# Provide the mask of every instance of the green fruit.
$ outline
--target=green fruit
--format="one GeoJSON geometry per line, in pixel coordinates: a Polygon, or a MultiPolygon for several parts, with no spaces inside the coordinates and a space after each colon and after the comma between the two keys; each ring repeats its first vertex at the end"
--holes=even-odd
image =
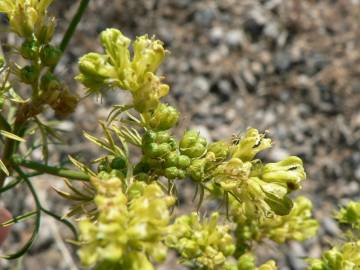
{"type": "Polygon", "coordinates": [[[118,156],[120,157],[116,157],[112,160],[111,165],[110,165],[112,169],[116,169],[120,170],[125,168],[126,166],[126,160],[122,157],[118,156]]]}
{"type": "Polygon", "coordinates": [[[20,75],[21,81],[27,84],[34,84],[37,80],[39,75],[39,71],[33,66],[24,66],[20,71],[20,75]]]}
{"type": "Polygon", "coordinates": [[[63,52],[59,49],[53,46],[49,45],[45,45],[45,46],[41,48],[40,53],[40,57],[43,65],[51,67],[57,64],[61,57],[62,53],[63,52]]]}
{"type": "Polygon", "coordinates": [[[38,50],[39,50],[37,41],[33,40],[25,40],[21,46],[20,51],[20,52],[23,58],[28,59],[33,60],[37,58],[38,54],[38,50]]]}

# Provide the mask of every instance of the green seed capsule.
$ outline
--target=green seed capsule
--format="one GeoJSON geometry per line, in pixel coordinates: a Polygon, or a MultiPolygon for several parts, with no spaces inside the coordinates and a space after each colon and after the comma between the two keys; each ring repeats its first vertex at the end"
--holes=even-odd
{"type": "Polygon", "coordinates": [[[28,59],[33,60],[37,58],[38,54],[38,50],[39,50],[37,41],[33,40],[25,40],[21,46],[20,51],[20,52],[23,58],[28,59]]]}
{"type": "Polygon", "coordinates": [[[154,130],[167,130],[175,126],[178,121],[179,117],[179,113],[178,112],[174,107],[166,105],[167,104],[159,104],[158,106],[152,114],[150,120],[149,118],[149,123],[150,127],[154,130]]]}
{"type": "Polygon", "coordinates": [[[206,151],[206,147],[207,143],[205,138],[201,136],[200,136],[199,132],[198,132],[194,130],[188,130],[184,135],[180,142],[179,147],[180,145],[180,152],[185,155],[186,155],[191,158],[196,158],[202,156],[206,151]]]}
{"type": "Polygon", "coordinates": [[[196,182],[201,182],[205,177],[205,169],[206,161],[207,160],[203,159],[192,160],[191,164],[187,170],[187,172],[192,180],[196,182]]]}
{"type": "Polygon", "coordinates": [[[40,82],[40,88],[45,91],[52,91],[59,90],[61,87],[61,85],[59,81],[56,76],[52,73],[50,72],[48,72],[42,76],[40,82]]]}
{"type": "Polygon", "coordinates": [[[122,170],[123,169],[126,167],[126,162],[124,158],[119,156],[120,157],[115,157],[112,161],[110,166],[111,166],[112,169],[122,170]]]}
{"type": "Polygon", "coordinates": [[[33,66],[26,66],[21,69],[20,74],[21,81],[27,84],[34,84],[37,80],[39,75],[39,71],[33,66]]]}
{"type": "Polygon", "coordinates": [[[178,176],[178,170],[179,172],[178,168],[174,167],[168,167],[170,168],[166,168],[164,174],[168,179],[176,179],[178,176]]]}
{"type": "Polygon", "coordinates": [[[41,48],[40,53],[40,57],[42,62],[45,66],[49,66],[51,67],[57,64],[60,59],[62,52],[61,50],[53,46],[49,45],[45,45],[45,46],[41,48]]]}
{"type": "Polygon", "coordinates": [[[183,155],[179,155],[177,159],[177,164],[179,168],[185,169],[190,166],[191,162],[190,158],[187,156],[183,155]]]}
{"type": "Polygon", "coordinates": [[[178,159],[178,154],[175,152],[171,152],[166,156],[165,163],[165,167],[177,167],[178,159]]]}
{"type": "Polygon", "coordinates": [[[208,152],[213,152],[215,155],[216,160],[225,160],[227,157],[229,153],[229,150],[230,146],[227,142],[223,141],[220,141],[212,143],[208,146],[208,152]]]}

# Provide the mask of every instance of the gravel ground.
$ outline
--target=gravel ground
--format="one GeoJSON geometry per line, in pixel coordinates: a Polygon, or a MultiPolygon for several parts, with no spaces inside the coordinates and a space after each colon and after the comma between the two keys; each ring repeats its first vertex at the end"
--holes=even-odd
{"type": "MultiPolygon", "coordinates": [[[[303,244],[291,243],[282,248],[284,256],[275,251],[276,246],[266,242],[266,251],[259,249],[262,261],[270,257],[279,258],[280,270],[304,270],[304,263],[298,258],[309,253],[313,256],[319,256],[321,247],[326,247],[340,231],[331,216],[333,208],[350,199],[360,199],[360,41],[360,1],[356,0],[292,0],[131,0],[93,0],[63,60],[58,68],[58,73],[65,76],[70,86],[79,93],[83,91],[72,79],[76,71],[76,59],[86,52],[100,50],[97,35],[107,27],[116,27],[132,38],[147,33],[163,40],[171,53],[165,62],[161,71],[172,88],[168,102],[177,106],[182,113],[183,124],[178,128],[180,132],[187,127],[198,128],[208,139],[219,139],[244,131],[250,126],[269,131],[276,145],[263,156],[269,160],[279,160],[288,154],[297,155],[304,159],[308,180],[302,192],[311,198],[316,209],[315,214],[323,226],[318,237],[303,244]]],[[[124,95],[111,93],[101,103],[91,98],[84,100],[73,117],[61,125],[67,132],[68,145],[60,149],[61,155],[53,153],[52,160],[65,157],[69,153],[81,152],[84,159],[91,159],[98,151],[81,138],[82,130],[97,133],[96,121],[105,117],[111,105],[122,102],[124,95]]],[[[61,240],[66,230],[49,219],[44,219],[43,231],[31,253],[23,259],[24,269],[79,269],[72,247],[61,240]]],[[[71,0],[56,1],[51,11],[59,17],[59,40],[77,5],[71,0]]],[[[62,214],[61,200],[54,195],[44,177],[37,182],[48,202],[48,206],[62,214]]],[[[11,242],[20,242],[29,235],[31,226],[18,226],[11,242]]],[[[21,200],[21,194],[17,189],[16,194],[22,202],[12,206],[15,214],[32,206],[32,201],[21,200]]],[[[1,261],[1,269],[15,269],[15,264],[1,261]]],[[[15,195],[10,193],[6,200],[13,200],[15,195]]],[[[173,269],[170,265],[159,269],[173,269]]]]}

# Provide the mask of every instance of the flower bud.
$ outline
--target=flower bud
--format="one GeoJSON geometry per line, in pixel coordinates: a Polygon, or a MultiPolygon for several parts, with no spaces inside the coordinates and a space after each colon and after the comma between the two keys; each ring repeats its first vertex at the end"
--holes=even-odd
{"type": "Polygon", "coordinates": [[[43,65],[51,67],[55,66],[61,58],[62,52],[61,50],[51,45],[47,44],[48,45],[43,46],[40,51],[40,57],[43,65]]]}
{"type": "Polygon", "coordinates": [[[191,161],[188,156],[183,155],[179,155],[179,154],[175,152],[171,152],[166,158],[164,166],[169,167],[174,166],[178,168],[185,169],[190,165],[191,161]]]}
{"type": "Polygon", "coordinates": [[[22,44],[20,50],[21,55],[26,59],[28,59],[33,60],[37,58],[38,54],[38,45],[37,41],[33,39],[28,39],[30,40],[25,40],[22,44]]]}
{"type": "MultiPolygon", "coordinates": [[[[124,69],[129,68],[130,62],[130,53],[128,49],[130,44],[130,40],[122,34],[119,30],[112,28],[102,31],[100,36],[101,44],[105,47],[106,53],[110,56],[109,61],[112,65],[116,67],[119,72],[117,74],[123,77],[123,74],[121,74],[124,69]]],[[[125,79],[121,78],[119,79],[125,79]]]]}
{"type": "Polygon", "coordinates": [[[337,220],[341,223],[349,224],[360,232],[360,202],[358,202],[350,201],[347,205],[346,207],[341,208],[339,212],[336,215],[337,220]]]}
{"type": "Polygon", "coordinates": [[[275,262],[276,261],[271,260],[269,261],[268,261],[264,264],[259,267],[258,270],[277,270],[277,268],[275,262]]]}
{"type": "Polygon", "coordinates": [[[36,37],[39,42],[39,44],[45,44],[49,43],[52,39],[54,35],[56,24],[56,19],[53,17],[52,17],[48,19],[46,25],[42,25],[38,31],[36,33],[36,37]]]}
{"type": "Polygon", "coordinates": [[[186,175],[185,176],[185,171],[176,167],[169,167],[165,169],[164,174],[168,179],[184,179],[186,175]]]}
{"type": "Polygon", "coordinates": [[[145,133],[142,139],[142,147],[143,153],[147,156],[151,158],[156,158],[163,157],[170,153],[171,151],[175,150],[176,145],[176,141],[171,137],[169,133],[164,131],[162,132],[156,132],[150,131],[145,133]]]}
{"type": "Polygon", "coordinates": [[[263,168],[263,173],[261,177],[263,181],[270,182],[276,182],[281,184],[285,184],[289,191],[295,190],[300,188],[300,183],[305,180],[306,176],[303,166],[302,160],[299,157],[291,156],[282,161],[275,163],[270,163],[266,164],[263,168]]]}
{"type": "Polygon", "coordinates": [[[207,142],[205,138],[201,136],[199,132],[194,130],[190,130],[184,133],[183,138],[182,138],[179,145],[181,153],[191,158],[196,158],[202,156],[206,151],[207,142]]]}
{"type": "Polygon", "coordinates": [[[217,161],[225,160],[227,158],[229,151],[230,146],[227,142],[223,141],[219,141],[217,142],[216,142],[209,144],[208,148],[208,152],[213,152],[217,161]]]}
{"type": "Polygon", "coordinates": [[[255,260],[254,256],[249,253],[247,253],[243,255],[238,259],[238,270],[252,270],[256,269],[255,260]]]}
{"type": "Polygon", "coordinates": [[[80,74],[74,78],[79,81],[86,87],[91,91],[95,92],[99,92],[103,88],[111,85],[109,79],[113,77],[116,77],[116,73],[114,69],[107,61],[108,60],[107,56],[96,53],[89,53],[79,58],[79,66],[80,74]]]}
{"type": "Polygon", "coordinates": [[[199,182],[203,182],[206,177],[205,169],[206,163],[206,159],[197,159],[193,160],[187,170],[187,174],[188,174],[192,181],[199,182]]]}
{"type": "Polygon", "coordinates": [[[234,153],[233,151],[232,157],[239,158],[243,161],[250,161],[254,158],[257,153],[261,151],[271,147],[271,139],[265,138],[265,134],[259,134],[258,130],[254,129],[255,128],[252,128],[248,129],[244,137],[243,137],[235,148],[234,153]]]}
{"type": "Polygon", "coordinates": [[[151,129],[154,130],[167,130],[173,127],[177,122],[179,118],[179,114],[177,110],[173,107],[165,104],[159,104],[155,110],[151,114],[150,118],[148,119],[148,123],[151,129]]]}

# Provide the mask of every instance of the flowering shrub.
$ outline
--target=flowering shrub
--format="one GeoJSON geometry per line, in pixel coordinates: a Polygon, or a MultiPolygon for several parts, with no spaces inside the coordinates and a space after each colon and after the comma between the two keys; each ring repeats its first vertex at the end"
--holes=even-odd
{"type": "MultiPolygon", "coordinates": [[[[271,260],[257,267],[252,253],[256,245],[267,238],[281,245],[288,240],[303,241],[317,234],[318,222],[311,217],[312,203],[305,197],[292,198],[291,193],[300,189],[306,176],[301,159],[293,155],[275,163],[265,163],[258,158],[258,153],[272,147],[272,142],[267,133],[262,133],[251,127],[240,136],[209,143],[197,130],[187,130],[178,139],[171,130],[179,122],[180,114],[175,108],[160,101],[171,89],[156,72],[167,54],[162,42],[146,35],[137,38],[133,42],[116,29],[106,29],[99,35],[103,52],[91,52],[79,58],[79,74],[75,77],[86,89],[88,94],[105,95],[109,91],[128,91],[132,98],[131,103],[115,105],[106,122],[100,123],[105,135],[100,138],[85,133],[85,137],[108,153],[94,160],[95,167],[69,157],[78,170],[48,166],[47,139],[57,139],[56,132],[46,123],[41,122],[38,116],[50,107],[57,115],[65,117],[74,111],[79,101],[78,96],[71,92],[54,71],[89,1],[83,0],[60,45],[52,45],[55,21],[46,11],[52,0],[2,0],[0,4],[0,11],[8,16],[10,30],[18,35],[23,44],[15,49],[28,64],[21,66],[8,59],[1,58],[0,121],[2,150],[0,184],[2,193],[21,184],[27,185],[36,202],[35,214],[16,217],[0,223],[4,227],[35,215],[35,228],[32,236],[20,251],[2,257],[8,259],[18,258],[29,250],[39,230],[41,214],[48,214],[67,225],[73,231],[81,263],[86,267],[97,269],[150,270],[165,260],[170,249],[178,253],[178,262],[192,269],[213,270],[277,270],[275,262],[271,260]],[[57,190],[58,194],[74,203],[66,217],[60,217],[44,208],[31,181],[31,176],[45,174],[63,177],[70,191],[57,190]],[[196,188],[197,202],[192,213],[177,215],[179,181],[190,181],[196,188]],[[42,139],[43,163],[25,159],[19,144],[39,134],[42,139]],[[10,77],[23,83],[29,91],[23,93],[10,83],[10,77]],[[225,206],[217,211],[206,211],[209,199],[225,206]],[[84,181],[82,188],[72,184],[74,180],[84,181]],[[135,148],[139,149],[140,155],[132,156],[135,148]],[[74,218],[75,226],[68,219],[74,218]]],[[[340,223],[347,224],[348,230],[343,238],[348,240],[334,247],[318,259],[308,259],[309,270],[360,270],[360,246],[359,241],[360,203],[352,202],[335,214],[340,223]]],[[[28,146],[28,152],[35,150],[28,146]]]]}

